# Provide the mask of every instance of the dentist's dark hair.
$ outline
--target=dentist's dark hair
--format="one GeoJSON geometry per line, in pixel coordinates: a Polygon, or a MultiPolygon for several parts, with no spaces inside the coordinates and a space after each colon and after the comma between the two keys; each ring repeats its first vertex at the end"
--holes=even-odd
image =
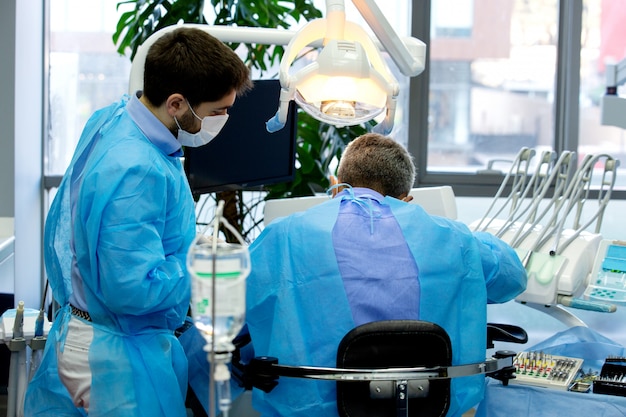
{"type": "Polygon", "coordinates": [[[221,41],[200,29],[183,27],[164,34],[151,45],[146,56],[144,71],[144,88],[143,93],[153,106],[160,106],[171,94],[180,93],[194,106],[204,102],[218,101],[234,90],[240,96],[253,87],[249,69],[237,54],[221,41]]]}

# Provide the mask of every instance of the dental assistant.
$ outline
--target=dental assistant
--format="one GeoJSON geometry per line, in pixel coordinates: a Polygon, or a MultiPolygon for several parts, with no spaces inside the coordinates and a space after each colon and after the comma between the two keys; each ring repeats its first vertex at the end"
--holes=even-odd
{"type": "Polygon", "coordinates": [[[45,265],[53,296],[60,305],[47,341],[42,364],[26,390],[25,416],[49,416],[186,417],[187,360],[174,331],[183,324],[190,303],[190,279],[185,267],[188,247],[195,235],[195,211],[193,198],[180,160],[184,146],[199,146],[209,142],[226,123],[228,110],[239,95],[251,88],[248,69],[239,57],[220,41],[200,29],[179,28],[163,35],[150,47],[145,63],[143,92],[131,97],[125,96],[118,102],[96,112],[86,124],[72,160],[53,201],[45,225],[45,265]]]}
{"type": "MultiPolygon", "coordinates": [[[[418,204],[407,204],[415,176],[413,159],[403,146],[388,137],[370,132],[354,140],[344,150],[337,173],[342,190],[332,199],[308,210],[276,220],[266,227],[250,248],[252,267],[247,283],[247,307],[246,320],[256,356],[275,356],[282,364],[335,367],[337,346],[345,334],[356,326],[373,321],[396,319],[410,319],[434,322],[446,330],[452,341],[452,365],[483,362],[486,354],[486,304],[509,301],[526,288],[526,272],[514,250],[501,240],[487,233],[472,233],[463,223],[427,214],[418,204]]],[[[281,377],[278,385],[270,393],[253,390],[253,406],[264,416],[338,417],[335,382],[281,377]]],[[[456,378],[451,380],[451,402],[448,416],[460,416],[483,398],[484,376],[456,378]]]]}

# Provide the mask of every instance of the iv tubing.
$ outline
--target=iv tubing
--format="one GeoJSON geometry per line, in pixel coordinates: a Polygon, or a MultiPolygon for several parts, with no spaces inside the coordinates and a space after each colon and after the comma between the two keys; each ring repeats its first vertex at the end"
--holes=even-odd
{"type": "Polygon", "coordinates": [[[211,307],[212,311],[213,331],[213,336],[211,339],[211,346],[209,354],[209,362],[212,367],[210,372],[209,389],[209,414],[211,417],[215,417],[215,404],[216,400],[215,395],[215,332],[216,308],[216,281],[217,245],[220,221],[223,213],[224,201],[220,200],[216,209],[215,217],[213,225],[212,254],[212,298],[213,302],[211,307]]]}

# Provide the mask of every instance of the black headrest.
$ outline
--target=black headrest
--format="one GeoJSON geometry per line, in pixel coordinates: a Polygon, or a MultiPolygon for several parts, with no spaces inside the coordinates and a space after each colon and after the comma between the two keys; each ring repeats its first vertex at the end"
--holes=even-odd
{"type": "MultiPolygon", "coordinates": [[[[413,320],[393,320],[368,323],[357,327],[345,335],[339,346],[337,356],[337,368],[377,368],[450,366],[452,358],[452,350],[449,336],[441,327],[433,323],[413,320]]],[[[396,399],[370,399],[369,382],[337,382],[337,392],[338,410],[341,417],[380,416],[396,416],[396,399]]],[[[425,398],[409,398],[409,416],[445,416],[450,404],[450,379],[430,380],[429,395],[425,398]]]]}

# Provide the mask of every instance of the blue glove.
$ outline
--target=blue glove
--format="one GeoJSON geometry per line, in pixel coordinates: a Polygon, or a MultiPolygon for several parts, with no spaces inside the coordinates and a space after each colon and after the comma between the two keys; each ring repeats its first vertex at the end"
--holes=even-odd
{"type": "Polygon", "coordinates": [[[266,122],[266,128],[268,132],[273,133],[283,128],[285,124],[280,122],[279,119],[279,112],[277,111],[274,117],[273,117],[266,122]]]}

